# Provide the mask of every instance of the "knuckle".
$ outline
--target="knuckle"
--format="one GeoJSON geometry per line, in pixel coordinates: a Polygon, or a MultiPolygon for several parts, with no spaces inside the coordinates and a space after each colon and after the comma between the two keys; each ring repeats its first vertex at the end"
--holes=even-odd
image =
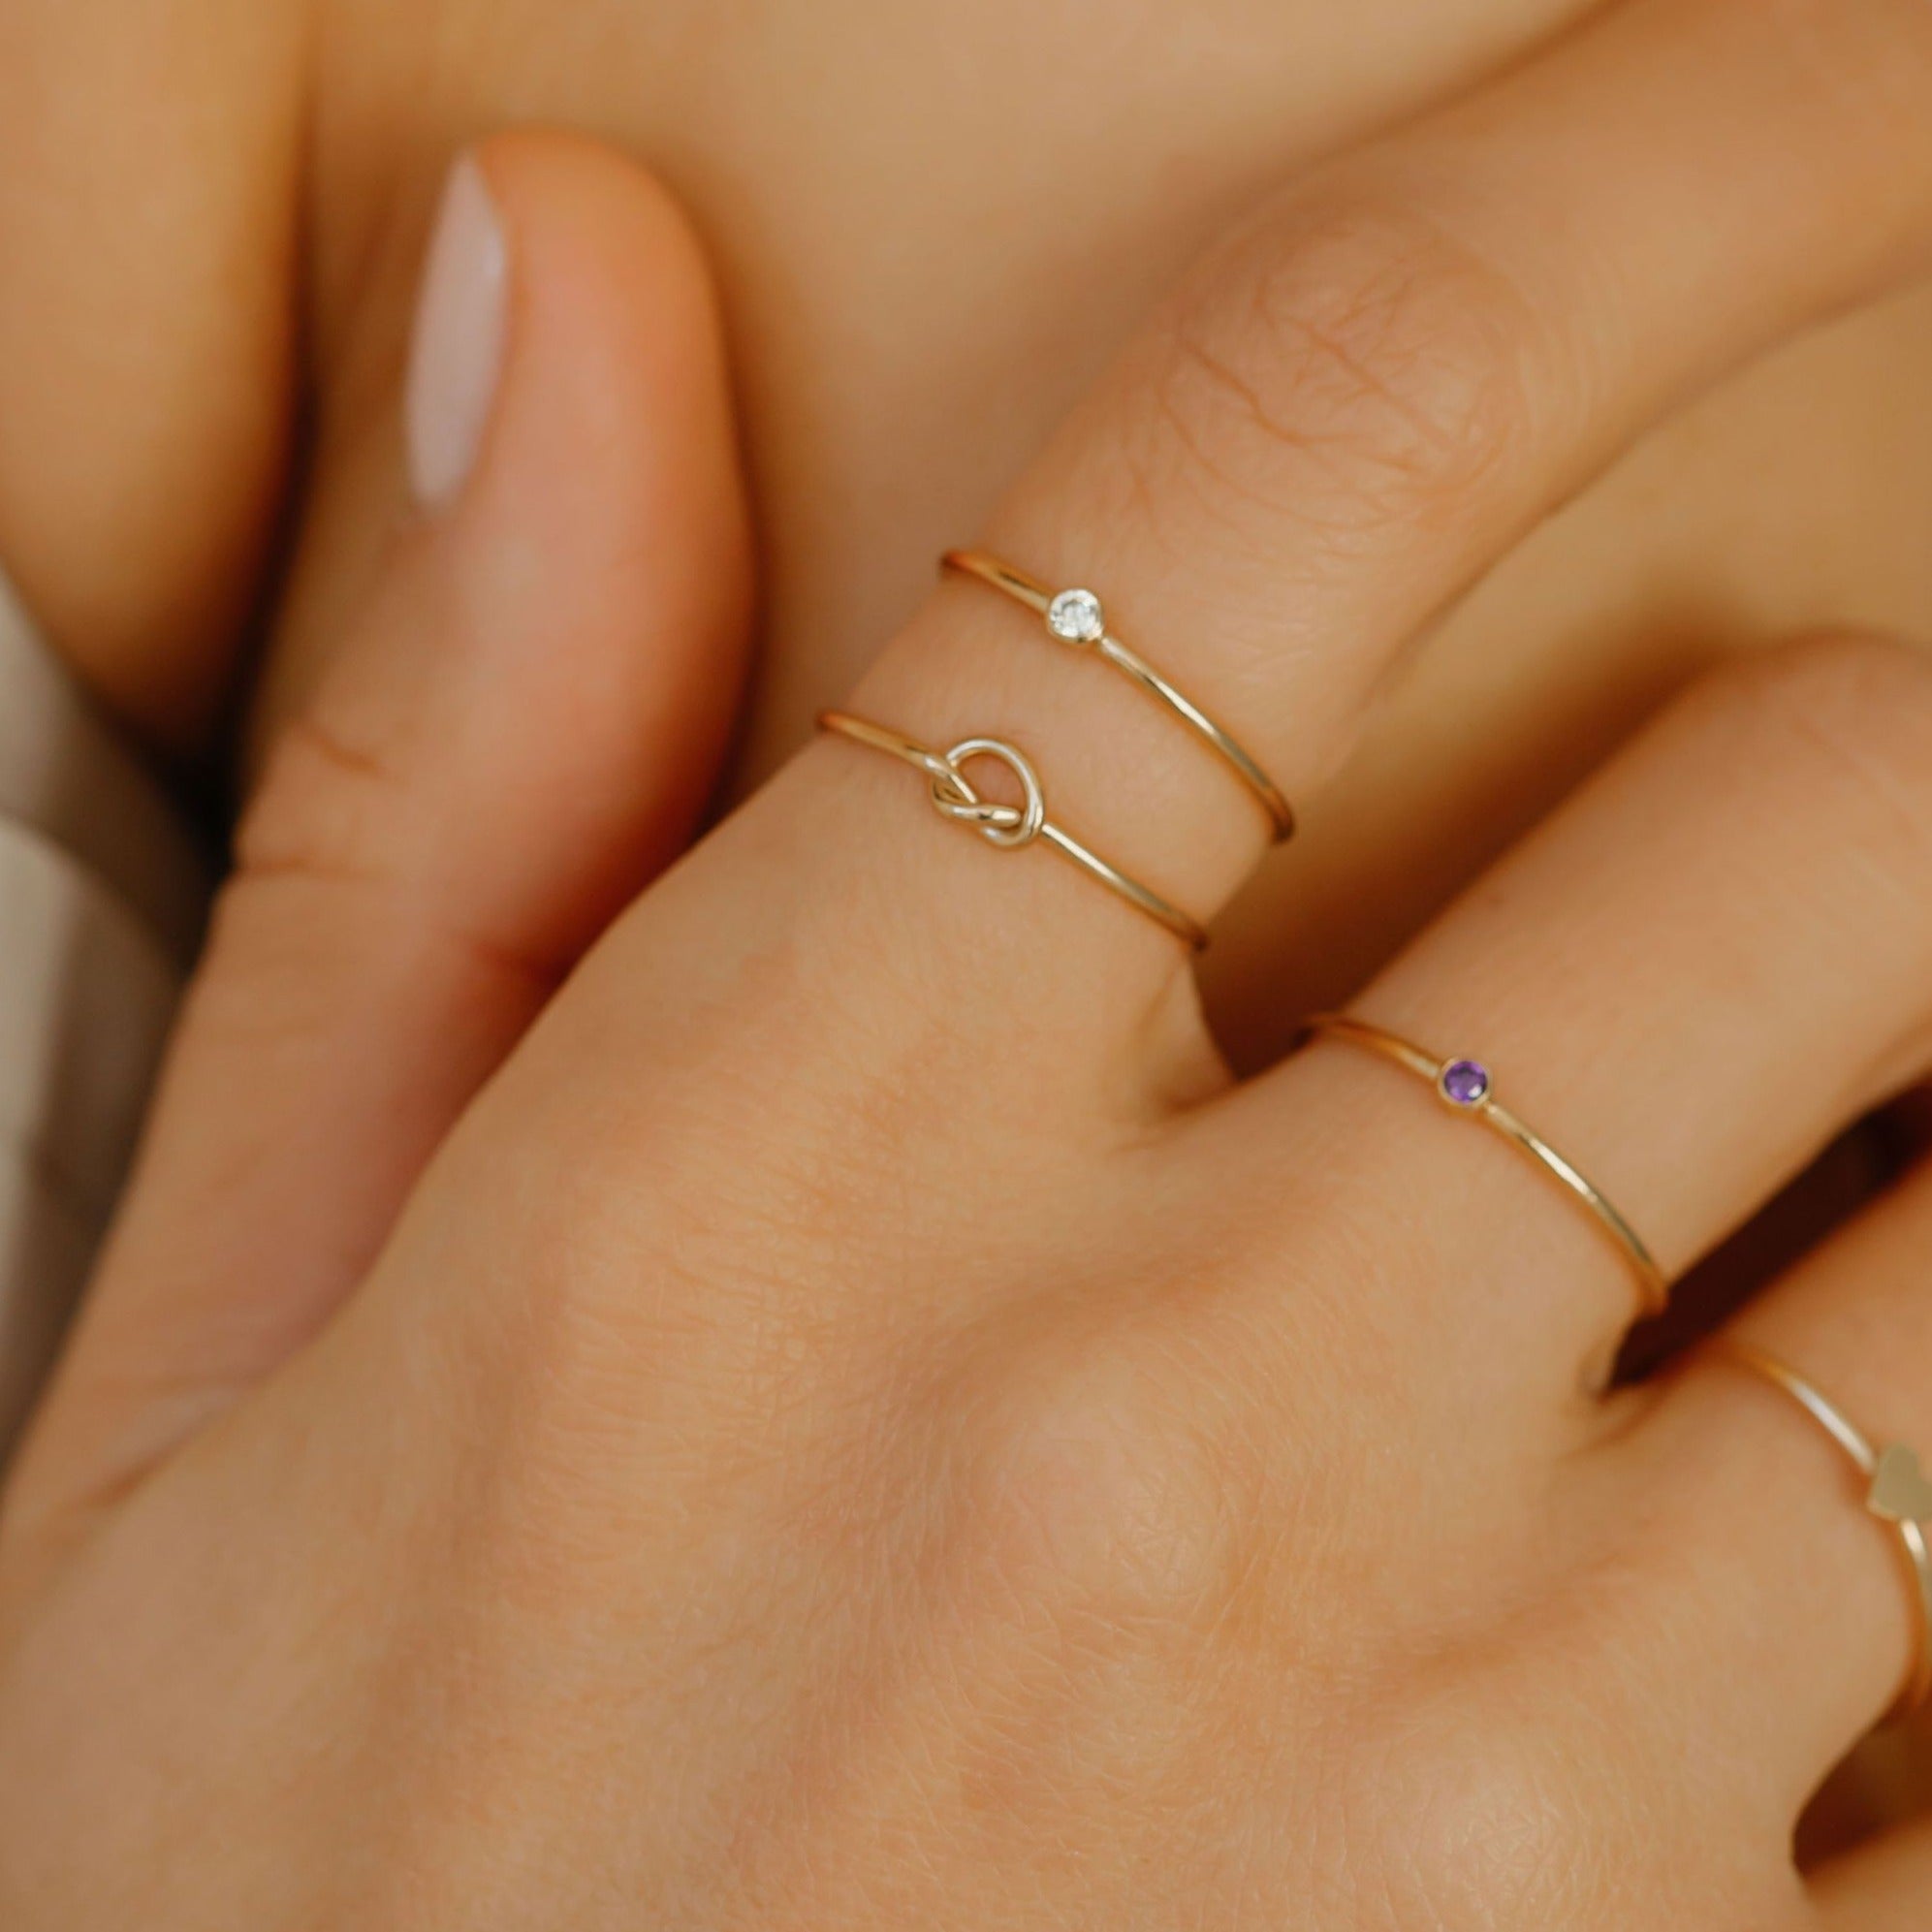
{"type": "Polygon", "coordinates": [[[1529,303],[1503,272],[1419,212],[1346,205],[1301,215],[1285,237],[1277,226],[1243,233],[1188,284],[1166,314],[1149,392],[1164,442],[1178,446],[1183,462],[1206,473],[1217,493],[1320,516],[1341,535],[1401,514],[1443,508],[1512,459],[1531,428],[1526,371],[1536,330],[1529,303]]]}
{"type": "Polygon", "coordinates": [[[1932,75],[1932,20],[1911,0],[1729,0],[1730,8],[1758,43],[1786,62],[1801,90],[1798,99],[1817,98],[1828,110],[1850,111],[1867,130],[1876,116],[1884,134],[1897,132],[1892,116],[1907,127],[1922,126],[1927,79],[1932,75]]]}
{"type": "Polygon", "coordinates": [[[349,736],[311,713],[287,728],[277,741],[264,777],[237,831],[235,869],[223,891],[219,916],[227,929],[249,923],[258,935],[279,930],[283,952],[310,948],[308,979],[320,987],[315,948],[332,949],[337,964],[370,960],[403,931],[444,949],[466,972],[515,990],[521,999],[548,998],[571,961],[542,944],[530,944],[509,924],[501,934],[462,917],[461,896],[446,894],[440,851],[420,836],[433,816],[431,786],[404,758],[349,736]]]}
{"type": "Polygon", "coordinates": [[[1145,1327],[1110,1332],[1035,1351],[980,1416],[970,1443],[969,1506],[978,1565],[1013,1601],[1050,1603],[1060,1615],[1086,1619],[1112,1634],[1152,1640],[1217,1628],[1252,1578],[1259,1445],[1227,1423],[1222,1406],[1201,1404],[1196,1378],[1182,1371],[1179,1341],[1145,1327]]]}
{"type": "Polygon", "coordinates": [[[310,713],[291,723],[277,740],[262,782],[240,823],[237,838],[238,867],[244,873],[262,875],[291,873],[340,879],[364,879],[380,873],[385,830],[394,835],[396,804],[404,787],[403,776],[382,759],[345,739],[310,713]]]}
{"type": "Polygon", "coordinates": [[[1816,631],[1792,639],[1768,651],[1737,660],[1731,671],[1742,681],[1775,689],[1781,685],[1826,697],[1834,687],[1855,696],[1870,692],[1885,701],[1912,700],[1916,691],[1922,706],[1932,701],[1932,655],[1916,644],[1884,632],[1847,628],[1816,631]]]}
{"type": "Polygon", "coordinates": [[[1608,1828],[1600,1782],[1569,1752],[1545,1710],[1526,1709],[1486,1686],[1492,1694],[1450,1694],[1415,1698],[1353,1754],[1346,1802],[1346,1835],[1358,1850],[1354,1863],[1386,1910],[1385,1922],[1415,1932],[1581,1923],[1623,1859],[1608,1828]]]}
{"type": "Polygon", "coordinates": [[[1714,679],[1716,702],[1727,721],[1761,741],[1739,759],[1740,769],[1773,773],[1815,821],[1830,827],[1845,848],[1917,888],[1932,866],[1932,653],[1884,636],[1842,633],[1809,638],[1731,666],[1714,679]]]}

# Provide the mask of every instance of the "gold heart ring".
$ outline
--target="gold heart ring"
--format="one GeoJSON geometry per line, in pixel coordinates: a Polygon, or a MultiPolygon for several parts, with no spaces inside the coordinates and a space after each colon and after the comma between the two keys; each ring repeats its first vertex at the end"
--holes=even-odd
{"type": "Polygon", "coordinates": [[[1910,1716],[1932,1699],[1932,1487],[1916,1451],[1902,1443],[1880,1448],[1816,1385],[1780,1359],[1743,1342],[1726,1339],[1712,1346],[1715,1352],[1755,1373],[1788,1396],[1823,1429],[1856,1468],[1865,1482],[1864,1503],[1870,1514],[1894,1532],[1905,1559],[1917,1619],[1919,1642],[1893,1715],[1910,1716]]]}
{"type": "Polygon", "coordinates": [[[1912,1524],[1932,1527],[1932,1482],[1925,1477],[1916,1451],[1901,1443],[1883,1450],[1878,1459],[1867,1503],[1873,1514],[1893,1525],[1912,1524]]]}

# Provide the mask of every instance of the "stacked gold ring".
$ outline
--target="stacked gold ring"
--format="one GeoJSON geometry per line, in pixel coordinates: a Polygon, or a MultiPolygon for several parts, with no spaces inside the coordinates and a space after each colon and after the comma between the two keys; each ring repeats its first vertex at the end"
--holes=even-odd
{"type": "Polygon", "coordinates": [[[998,557],[977,551],[951,551],[942,557],[942,568],[983,583],[1041,616],[1050,636],[1070,648],[1093,651],[1176,716],[1237,776],[1265,810],[1277,842],[1292,838],[1296,818],[1284,795],[1241,743],[1143,657],[1111,633],[1101,598],[1089,589],[1074,587],[1059,591],[998,557]]]}
{"type": "MultiPolygon", "coordinates": [[[[1025,753],[1004,738],[973,737],[942,751],[885,725],[841,712],[827,712],[818,720],[821,729],[889,754],[929,777],[933,805],[947,819],[967,826],[999,849],[1014,850],[1041,841],[1193,949],[1204,947],[1208,937],[1201,924],[1153,889],[1104,859],[1048,816],[1038,771],[1025,753]],[[984,800],[965,774],[963,766],[979,758],[1000,762],[1019,782],[1025,803],[1010,807],[984,800]]],[[[1286,799],[1238,740],[1142,657],[1111,634],[1099,597],[1085,588],[1055,592],[1029,575],[983,552],[948,552],[943,567],[979,580],[1042,615],[1051,635],[1075,648],[1090,649],[1180,719],[1230,768],[1264,808],[1277,840],[1291,837],[1296,820],[1286,799]]]]}
{"type": "Polygon", "coordinates": [[[888,754],[928,776],[934,809],[951,821],[967,826],[999,850],[1019,850],[1040,840],[1193,949],[1205,947],[1208,935],[1199,923],[1137,879],[1121,871],[1049,818],[1042,783],[1031,761],[1009,742],[986,737],[968,739],[941,751],[895,730],[836,710],[820,714],[819,728],[888,754]],[[965,766],[980,758],[1000,763],[1018,779],[1025,802],[1019,807],[984,800],[966,775],[965,766]]]}

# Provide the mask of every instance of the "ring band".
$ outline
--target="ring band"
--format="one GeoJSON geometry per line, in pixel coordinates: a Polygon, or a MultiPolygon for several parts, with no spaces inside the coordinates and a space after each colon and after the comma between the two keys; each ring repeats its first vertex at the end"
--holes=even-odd
{"type": "Polygon", "coordinates": [[[1921,1709],[1932,1696],[1932,1494],[1916,1452],[1903,1444],[1879,1447],[1810,1380],[1776,1356],[1744,1343],[1726,1339],[1712,1345],[1712,1352],[1756,1374],[1790,1399],[1823,1430],[1852,1462],[1866,1486],[1862,1502],[1869,1514],[1894,1533],[1905,1561],[1917,1626],[1917,1646],[1892,1715],[1905,1718],[1921,1709]]]}
{"type": "Polygon", "coordinates": [[[1651,1317],[1664,1313],[1670,1298],[1669,1279],[1629,1220],[1584,1174],[1495,1097],[1493,1076],[1482,1062],[1465,1057],[1441,1060],[1398,1034],[1347,1014],[1317,1015],[1305,1024],[1303,1038],[1329,1037],[1369,1049],[1427,1081],[1450,1109],[1482,1122],[1524,1152],[1580,1201],[1621,1249],[1642,1289],[1644,1314],[1651,1317]]]}
{"type": "Polygon", "coordinates": [[[1134,650],[1110,634],[1101,599],[1090,589],[1074,588],[1058,591],[996,556],[977,551],[951,551],[942,557],[943,569],[977,579],[1043,617],[1050,635],[1062,644],[1095,652],[1176,715],[1229,767],[1260,803],[1270,821],[1276,842],[1285,841],[1295,833],[1295,813],[1283,793],[1240,742],[1134,650]]]}
{"type": "Polygon", "coordinates": [[[899,732],[836,710],[819,715],[819,728],[888,754],[926,775],[931,781],[933,804],[941,816],[967,826],[1000,850],[1019,850],[1040,839],[1195,951],[1206,946],[1208,934],[1196,921],[1145,885],[1111,865],[1048,818],[1042,783],[1033,765],[1018,748],[999,739],[974,737],[939,752],[899,732]],[[963,766],[982,757],[1002,764],[1019,781],[1027,803],[1021,808],[985,801],[965,776],[963,766]]]}

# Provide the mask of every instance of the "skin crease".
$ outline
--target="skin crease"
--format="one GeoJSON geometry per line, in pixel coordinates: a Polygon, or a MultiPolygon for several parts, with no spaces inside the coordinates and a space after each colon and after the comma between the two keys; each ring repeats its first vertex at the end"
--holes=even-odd
{"type": "MultiPolygon", "coordinates": [[[[250,10],[241,28],[227,0],[171,0],[153,10],[145,71],[207,45],[243,78],[262,123],[234,130],[256,201],[235,217],[266,265],[216,361],[228,393],[238,354],[273,368],[301,335],[317,431],[302,542],[254,722],[260,744],[311,687],[402,506],[394,404],[426,228],[451,153],[506,121],[558,121],[610,135],[650,161],[694,213],[723,280],[764,548],[765,650],[743,747],[746,786],[787,756],[925,591],[937,549],[972,538],[998,491],[1201,244],[1269,184],[1521,56],[1593,11],[1578,0],[1380,0],[1341,10],[1310,0],[1210,0],[1190,7],[985,5],[639,6],[630,0],[451,0],[250,10]],[[294,240],[255,205],[301,165],[307,264],[299,317],[279,310],[294,240]],[[293,159],[279,132],[307,102],[308,148],[293,159]]],[[[1205,975],[1211,1016],[1237,1064],[1252,1067],[1281,1050],[1296,1014],[1339,998],[1694,670],[1724,653],[1820,621],[1932,631],[1932,297],[1896,301],[1789,349],[1663,428],[1450,617],[1340,782],[1225,920],[1205,975]]],[[[136,365],[116,394],[109,349],[88,347],[90,388],[75,402],[68,283],[39,301],[0,301],[0,413],[28,429],[55,393],[73,475],[0,458],[0,550],[78,654],[129,636],[101,681],[151,717],[206,716],[239,553],[261,548],[261,505],[289,427],[271,411],[241,426],[150,425],[129,458],[130,404],[194,387],[136,365]],[[188,463],[209,486],[195,511],[219,540],[144,527],[179,492],[132,486],[188,463]],[[123,559],[143,621],[115,609],[95,563],[105,547],[123,559]],[[131,486],[104,511],[86,412],[98,396],[100,455],[131,486]],[[156,650],[201,682],[151,695],[156,650]],[[189,615],[155,631],[155,608],[189,615]]],[[[133,269],[80,258],[73,285],[115,321],[133,269]]],[[[180,214],[164,223],[169,262],[204,242],[180,214]]],[[[64,47],[45,71],[113,87],[64,47]]],[[[85,5],[49,13],[45,37],[80,36],[85,5]]],[[[115,114],[95,142],[157,138],[115,114]]],[[[128,196],[88,195],[125,232],[128,196]]],[[[11,262],[29,254],[16,221],[0,229],[11,262]]],[[[194,68],[181,85],[237,86],[194,68]]],[[[28,75],[32,46],[0,47],[28,75]]]]}

